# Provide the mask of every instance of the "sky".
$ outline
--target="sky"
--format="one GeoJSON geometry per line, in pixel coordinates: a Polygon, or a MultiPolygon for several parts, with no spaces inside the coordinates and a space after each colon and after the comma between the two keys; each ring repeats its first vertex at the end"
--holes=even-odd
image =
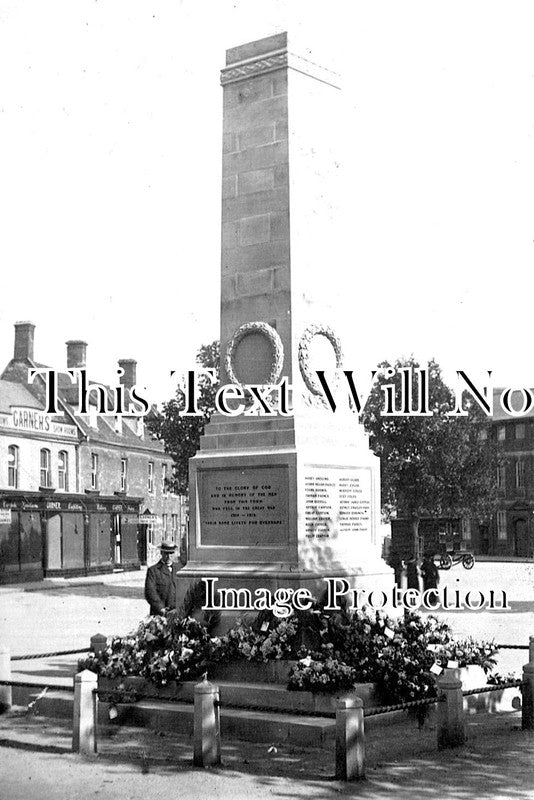
{"type": "Polygon", "coordinates": [[[435,357],[450,376],[459,368],[478,376],[491,368],[495,385],[534,386],[532,283],[534,247],[534,49],[532,45],[534,5],[530,2],[396,0],[320,2],[293,0],[0,0],[0,366],[12,356],[14,321],[30,320],[36,324],[35,359],[64,369],[67,339],[86,339],[90,375],[115,385],[118,358],[136,358],[139,382],[158,403],[173,394],[169,372],[191,369],[197,349],[219,335],[222,90],[218,80],[226,49],[285,29],[330,53],[343,73],[349,116],[343,162],[347,177],[346,212],[351,226],[347,238],[345,295],[354,303],[345,350],[354,358],[344,366],[365,372],[382,360],[413,354],[422,361],[435,357]]]}

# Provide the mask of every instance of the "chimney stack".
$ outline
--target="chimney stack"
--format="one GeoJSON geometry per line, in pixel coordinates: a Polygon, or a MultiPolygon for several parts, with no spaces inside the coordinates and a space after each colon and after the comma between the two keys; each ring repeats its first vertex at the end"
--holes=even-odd
{"type": "Polygon", "coordinates": [[[86,368],[86,358],[87,342],[80,340],[70,340],[66,342],[67,348],[67,368],[86,368]]]}
{"type": "Polygon", "coordinates": [[[119,368],[123,369],[123,374],[120,378],[120,384],[124,386],[129,391],[136,383],[136,372],[137,362],[133,359],[120,359],[118,362],[119,368]]]}
{"type": "Polygon", "coordinates": [[[28,359],[33,361],[34,355],[34,332],[35,326],[32,322],[26,321],[15,322],[14,360],[20,361],[28,359]]]}

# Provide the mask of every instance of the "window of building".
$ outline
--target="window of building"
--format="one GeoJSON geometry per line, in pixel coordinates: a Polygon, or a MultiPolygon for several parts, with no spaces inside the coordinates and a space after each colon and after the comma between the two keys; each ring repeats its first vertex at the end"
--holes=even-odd
{"type": "Polygon", "coordinates": [[[507,539],[506,520],[506,511],[497,511],[497,531],[498,539],[507,539]]]}
{"type": "Polygon", "coordinates": [[[462,538],[467,541],[471,541],[471,520],[468,518],[464,518],[462,521],[462,538]]]}
{"type": "Polygon", "coordinates": [[[154,489],[154,462],[148,462],[148,491],[149,493],[153,493],[154,489]]]}
{"type": "Polygon", "coordinates": [[[96,490],[98,489],[98,455],[92,452],[91,457],[91,489],[96,490]]]}
{"type": "Polygon", "coordinates": [[[19,454],[19,448],[14,445],[8,446],[8,486],[12,488],[18,488],[19,454]]]}
{"type": "Polygon", "coordinates": [[[526,432],[526,428],[525,423],[517,423],[515,427],[515,439],[522,440],[520,439],[525,439],[526,432]]]}
{"type": "Polygon", "coordinates": [[[506,468],[504,463],[500,463],[497,468],[497,488],[503,490],[505,489],[506,468]]]}
{"type": "Polygon", "coordinates": [[[60,451],[58,455],[58,490],[68,491],[69,487],[68,474],[68,453],[65,451],[60,451]]]}
{"type": "Polygon", "coordinates": [[[482,441],[486,441],[488,437],[488,432],[486,427],[480,429],[479,434],[479,440],[482,441]]]}
{"type": "Polygon", "coordinates": [[[497,440],[500,441],[505,441],[506,437],[506,429],[504,425],[503,426],[499,426],[497,429],[497,440]]]}
{"type": "Polygon", "coordinates": [[[125,492],[127,491],[127,481],[128,465],[128,461],[126,458],[122,458],[121,461],[120,485],[120,491],[125,492]]]}
{"type": "Polygon", "coordinates": [[[174,544],[177,542],[178,526],[178,514],[171,514],[171,538],[174,544]]]}
{"type": "Polygon", "coordinates": [[[162,494],[167,494],[167,464],[163,462],[162,467],[162,494]]]}
{"type": "Polygon", "coordinates": [[[40,454],[40,485],[43,487],[51,487],[51,474],[50,470],[51,456],[49,449],[41,449],[40,454]]]}
{"type": "Polygon", "coordinates": [[[524,488],[524,469],[525,465],[524,460],[518,459],[516,462],[516,468],[515,472],[516,478],[516,488],[524,488]]]}
{"type": "Polygon", "coordinates": [[[168,526],[168,515],[163,513],[162,518],[162,532],[163,540],[167,540],[168,526]]]}

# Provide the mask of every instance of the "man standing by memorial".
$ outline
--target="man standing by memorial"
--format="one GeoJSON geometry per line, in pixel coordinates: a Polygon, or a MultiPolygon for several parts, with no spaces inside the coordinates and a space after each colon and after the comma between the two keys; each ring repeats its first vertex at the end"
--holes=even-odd
{"type": "Polygon", "coordinates": [[[148,568],[145,583],[145,599],[150,604],[150,615],[159,615],[176,607],[176,592],[173,559],[176,549],[176,545],[163,542],[160,548],[161,552],[161,560],[154,565],[148,568]]]}

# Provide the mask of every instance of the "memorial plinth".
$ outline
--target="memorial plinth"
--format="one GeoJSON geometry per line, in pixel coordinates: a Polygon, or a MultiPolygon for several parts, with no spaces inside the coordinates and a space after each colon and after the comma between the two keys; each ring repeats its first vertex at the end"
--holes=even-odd
{"type": "Polygon", "coordinates": [[[295,410],[293,416],[214,416],[206,428],[199,453],[190,461],[189,561],[178,577],[181,596],[190,582],[201,577],[218,577],[220,586],[253,587],[306,586],[316,593],[323,589],[325,576],[348,577],[353,584],[377,588],[392,584],[391,570],[382,561],[379,550],[380,488],[378,459],[369,451],[367,438],[354,413],[326,408],[314,370],[342,367],[342,344],[334,327],[341,312],[336,300],[348,279],[340,203],[347,200],[339,188],[340,158],[337,137],[344,124],[339,75],[318,64],[311,53],[295,50],[285,33],[228,50],[221,78],[224,95],[221,328],[221,383],[272,385],[287,377],[295,410]]]}

